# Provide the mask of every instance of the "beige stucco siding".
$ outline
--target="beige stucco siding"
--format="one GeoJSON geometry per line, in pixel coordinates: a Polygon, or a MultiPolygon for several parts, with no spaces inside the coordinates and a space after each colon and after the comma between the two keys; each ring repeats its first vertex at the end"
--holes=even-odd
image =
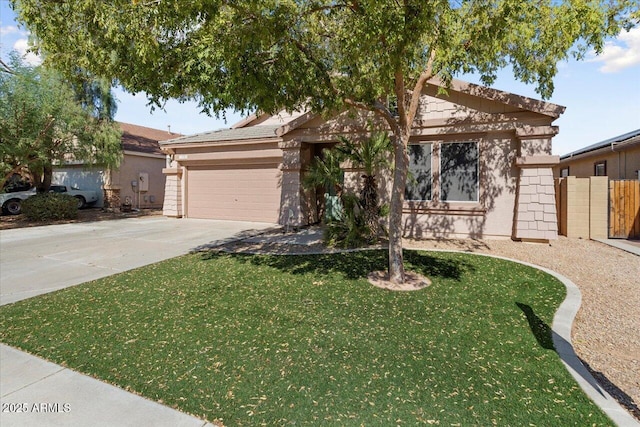
{"type": "Polygon", "coordinates": [[[271,165],[255,165],[213,166],[191,167],[187,168],[187,197],[188,205],[185,213],[186,217],[212,219],[269,222],[277,222],[280,212],[280,172],[275,163],[271,165]]]}
{"type": "MultiPolygon", "coordinates": [[[[518,174],[519,172],[515,165],[518,143],[512,133],[499,133],[480,135],[462,135],[434,138],[413,138],[411,143],[431,142],[437,152],[438,145],[449,142],[477,141],[479,149],[479,193],[477,202],[442,202],[437,199],[439,192],[439,183],[436,170],[431,194],[436,198],[429,202],[405,202],[403,212],[403,232],[405,236],[416,238],[507,238],[512,236],[518,174]]],[[[388,197],[391,193],[391,180],[389,174],[382,174],[383,199],[384,203],[389,203],[388,197]]],[[[353,188],[359,173],[351,173],[347,179],[353,188]]],[[[439,155],[435,154],[432,163],[433,170],[438,168],[439,155]]]]}
{"type": "Polygon", "coordinates": [[[606,161],[607,176],[612,179],[638,179],[637,172],[640,168],[640,145],[636,145],[625,149],[621,146],[616,147],[615,151],[608,147],[594,152],[562,160],[558,166],[554,169],[554,176],[558,177],[562,169],[569,167],[569,175],[581,178],[589,177],[594,175],[594,166],[596,162],[606,161]]]}
{"type": "Polygon", "coordinates": [[[121,202],[124,202],[126,198],[130,199],[134,207],[147,208],[158,208],[163,206],[165,187],[165,177],[162,170],[166,164],[165,156],[161,155],[154,155],[142,153],[126,152],[118,170],[111,171],[110,185],[120,187],[120,194],[121,202]],[[148,191],[138,191],[138,187],[132,187],[131,181],[139,181],[139,177],[141,173],[147,174],[148,178],[148,191]]]}

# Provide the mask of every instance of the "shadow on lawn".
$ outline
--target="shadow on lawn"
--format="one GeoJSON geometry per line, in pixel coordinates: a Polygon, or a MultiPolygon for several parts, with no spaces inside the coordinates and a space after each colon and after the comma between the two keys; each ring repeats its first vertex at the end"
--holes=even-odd
{"type": "MultiPolygon", "coordinates": [[[[359,279],[366,278],[371,271],[386,270],[388,266],[388,253],[383,250],[368,250],[347,253],[312,255],[297,255],[293,256],[281,255],[253,255],[212,251],[203,252],[201,260],[205,261],[217,259],[223,257],[232,257],[238,261],[255,265],[272,267],[291,274],[325,274],[331,272],[337,272],[349,279],[359,279]]],[[[476,268],[464,260],[447,258],[435,257],[428,254],[414,251],[404,251],[406,268],[430,278],[439,278],[459,280],[465,272],[472,273],[476,268]]]]}
{"type": "Polygon", "coordinates": [[[572,345],[561,336],[552,330],[552,328],[536,315],[532,308],[528,305],[516,302],[516,305],[522,310],[526,317],[532,332],[541,347],[555,351],[567,365],[571,368],[587,382],[595,391],[604,396],[602,389],[606,390],[619,404],[627,409],[635,418],[640,420],[640,409],[631,396],[626,393],[614,384],[602,373],[593,369],[590,365],[574,353],[572,345]]]}

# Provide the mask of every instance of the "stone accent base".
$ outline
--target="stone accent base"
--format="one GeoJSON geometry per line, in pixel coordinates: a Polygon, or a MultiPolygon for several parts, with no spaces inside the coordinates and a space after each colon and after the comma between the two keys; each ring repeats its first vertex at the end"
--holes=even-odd
{"type": "Polygon", "coordinates": [[[104,208],[111,211],[116,212],[120,212],[121,203],[120,188],[104,188],[103,193],[104,191],[104,208]]]}

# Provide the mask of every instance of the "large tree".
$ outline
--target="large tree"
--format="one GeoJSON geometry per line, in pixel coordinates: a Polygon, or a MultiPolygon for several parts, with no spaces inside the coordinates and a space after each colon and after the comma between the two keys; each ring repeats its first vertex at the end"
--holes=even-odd
{"type": "Polygon", "coordinates": [[[114,110],[109,86],[94,80],[76,79],[74,85],[62,78],[60,74],[43,66],[28,66],[16,54],[0,73],[0,173],[0,188],[8,179],[17,174],[28,176],[39,192],[47,192],[52,182],[53,167],[66,161],[81,161],[86,164],[111,167],[118,165],[121,157],[120,128],[111,120],[114,110]]]}
{"type": "Polygon", "coordinates": [[[480,74],[485,84],[492,84],[498,70],[511,65],[515,79],[535,84],[543,98],[551,95],[558,62],[572,55],[581,58],[590,47],[600,52],[605,39],[638,21],[639,0],[483,0],[326,0],[231,0],[115,0],[107,2],[100,0],[69,1],[13,0],[21,20],[34,32],[49,61],[69,70],[77,66],[107,78],[116,78],[128,91],[146,91],[158,104],[169,98],[196,98],[207,113],[220,113],[230,108],[242,111],[308,108],[324,114],[354,108],[373,112],[385,121],[394,146],[394,167],[389,230],[390,279],[395,283],[403,282],[401,213],[407,174],[407,146],[423,87],[435,77],[446,84],[453,76],[473,72],[480,74]],[[396,100],[397,114],[390,112],[388,98],[396,100]]]}

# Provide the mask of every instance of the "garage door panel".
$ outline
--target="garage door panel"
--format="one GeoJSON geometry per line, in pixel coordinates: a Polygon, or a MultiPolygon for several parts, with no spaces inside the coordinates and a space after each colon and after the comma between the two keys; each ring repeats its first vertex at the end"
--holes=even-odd
{"type": "Polygon", "coordinates": [[[197,218],[274,222],[278,221],[280,204],[280,172],[276,165],[258,167],[252,166],[231,168],[231,166],[189,169],[187,183],[187,216],[197,218]]]}

